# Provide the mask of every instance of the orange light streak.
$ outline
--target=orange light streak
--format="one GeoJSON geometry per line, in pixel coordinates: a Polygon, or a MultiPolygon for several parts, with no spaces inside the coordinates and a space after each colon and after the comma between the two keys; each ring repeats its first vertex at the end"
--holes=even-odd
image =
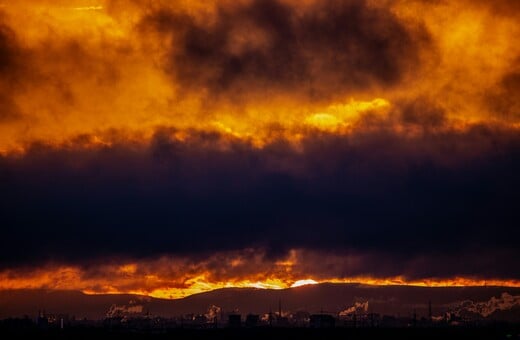
{"type": "Polygon", "coordinates": [[[191,295],[225,288],[285,289],[330,282],[335,284],[352,283],[379,286],[393,286],[446,287],[487,286],[520,287],[520,280],[505,279],[457,277],[449,278],[430,278],[410,280],[400,276],[382,278],[363,276],[344,278],[313,278],[309,275],[305,279],[294,277],[290,272],[276,276],[271,273],[258,273],[245,277],[228,278],[224,280],[215,280],[210,272],[187,275],[180,281],[161,273],[142,275],[136,272],[137,268],[135,264],[127,264],[120,266],[120,274],[114,278],[114,273],[109,270],[102,276],[89,278],[85,271],[77,267],[63,267],[40,269],[24,273],[18,273],[14,271],[5,271],[0,273],[0,290],[25,289],[78,290],[88,294],[134,294],[145,295],[158,298],[173,299],[181,298],[191,295]]]}

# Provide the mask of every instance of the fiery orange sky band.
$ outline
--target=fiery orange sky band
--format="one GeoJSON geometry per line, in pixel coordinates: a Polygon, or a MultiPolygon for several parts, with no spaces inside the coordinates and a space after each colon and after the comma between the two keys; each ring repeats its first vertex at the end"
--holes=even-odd
{"type": "MultiPolygon", "coordinates": [[[[175,34],[147,29],[143,22],[158,9],[190,16],[205,29],[211,30],[219,7],[247,6],[253,1],[85,1],[40,1],[24,0],[0,3],[0,11],[6,38],[16,54],[11,67],[17,70],[1,81],[3,109],[0,127],[0,152],[7,154],[23,151],[28,144],[36,141],[59,147],[74,146],[82,135],[82,146],[99,147],[123,140],[146,143],[158,127],[175,127],[180,139],[192,129],[217,132],[232,138],[246,139],[259,147],[276,138],[286,138],[296,142],[308,133],[318,131],[341,134],[367,128],[364,119],[367,114],[385,119],[395,131],[412,135],[422,131],[393,119],[400,104],[410,98],[420,98],[445,111],[448,120],[436,129],[463,129],[478,123],[494,123],[518,128],[520,123],[514,94],[501,85],[508,74],[518,69],[519,47],[514,38],[520,34],[517,18],[503,9],[492,10],[480,1],[435,2],[419,1],[367,2],[376,10],[383,6],[406,28],[413,32],[424,30],[430,35],[427,39],[419,34],[410,38],[417,48],[415,59],[418,64],[411,72],[404,72],[398,87],[373,84],[357,88],[351,86],[327,91],[326,83],[336,86],[327,73],[315,79],[324,84],[327,95],[309,96],[313,89],[305,86],[272,86],[253,79],[239,79],[232,87],[214,89],[210,80],[201,79],[202,86],[186,87],[178,76],[173,78],[164,70],[175,66],[169,65],[167,48],[177,43],[175,34]],[[512,102],[513,106],[502,106],[498,111],[486,104],[490,96],[496,96],[502,102],[512,102]]],[[[260,48],[269,43],[261,31],[249,26],[249,30],[232,31],[227,53],[238,55],[246,48],[260,48]]],[[[316,1],[282,0],[285,5],[303,9],[316,5],[316,1]]],[[[214,70],[208,68],[207,73],[210,78],[214,70]]],[[[409,58],[403,50],[401,58],[409,58]]]]}
{"type": "MultiPolygon", "coordinates": [[[[272,268],[267,272],[256,272],[253,266],[250,273],[236,277],[230,276],[219,277],[216,273],[208,270],[198,272],[191,268],[187,268],[182,265],[177,268],[182,274],[172,276],[166,263],[176,263],[166,259],[162,259],[154,263],[132,263],[113,265],[102,265],[95,269],[96,274],[91,276],[85,268],[60,266],[42,268],[25,273],[21,273],[14,271],[5,271],[0,273],[0,290],[19,289],[79,290],[87,294],[136,294],[169,299],[183,298],[190,295],[223,288],[284,289],[322,283],[358,283],[370,285],[403,285],[429,287],[497,286],[510,287],[520,287],[520,280],[466,278],[464,277],[440,278],[408,279],[404,277],[368,277],[364,276],[344,278],[325,277],[321,275],[315,278],[292,272],[298,266],[290,260],[272,264],[272,268]],[[144,269],[150,266],[155,269],[150,270],[144,269]]],[[[230,263],[239,263],[240,259],[231,259],[230,263]]]]}
{"type": "MultiPolygon", "coordinates": [[[[59,150],[103,149],[120,143],[139,149],[148,146],[157,130],[164,129],[177,141],[190,143],[190,136],[199,132],[220,134],[219,148],[230,148],[228,141],[242,141],[259,150],[278,140],[288,141],[297,153],[305,136],[324,135],[339,136],[360,135],[380,126],[411,141],[418,136],[447,132],[464,132],[482,124],[520,133],[520,103],[515,80],[520,69],[520,27],[517,16],[508,14],[507,8],[489,5],[484,1],[366,1],[377,16],[380,9],[412,33],[407,43],[415,47],[414,56],[400,55],[404,63],[397,66],[401,71],[397,85],[391,86],[393,74],[379,82],[359,75],[358,84],[344,85],[320,58],[325,56],[318,51],[308,51],[313,63],[309,67],[315,83],[282,79],[274,85],[267,80],[247,77],[234,79],[231,85],[220,85],[211,63],[191,87],[183,77],[194,70],[177,49],[182,40],[172,27],[153,27],[147,23],[156,11],[173,12],[199,28],[213,30],[222,11],[238,21],[237,8],[249,6],[253,1],[202,1],[36,0],[0,1],[0,48],[8,50],[15,56],[5,62],[10,71],[0,70],[0,154],[9,159],[23,157],[28,150],[39,144],[59,150]],[[432,104],[420,119],[414,116],[402,119],[410,107],[421,106],[432,104]]],[[[164,257],[140,261],[111,259],[107,264],[87,266],[59,263],[38,264],[37,268],[8,268],[0,271],[0,289],[38,288],[51,289],[74,289],[93,294],[112,293],[135,293],[164,298],[178,298],[223,287],[249,287],[279,289],[321,282],[356,282],[379,285],[456,286],[494,285],[520,287],[519,280],[475,277],[408,278],[404,275],[393,277],[370,275],[346,277],[322,271],[298,259],[298,250],[287,261],[245,260],[232,254],[215,254],[223,263],[164,257]]],[[[229,40],[222,53],[240,57],[248,49],[260,50],[271,44],[270,37],[252,23],[244,23],[231,29],[229,40]]],[[[319,0],[280,0],[299,14],[319,5],[319,0]]],[[[343,263],[345,259],[338,257],[330,263],[343,263]]]]}

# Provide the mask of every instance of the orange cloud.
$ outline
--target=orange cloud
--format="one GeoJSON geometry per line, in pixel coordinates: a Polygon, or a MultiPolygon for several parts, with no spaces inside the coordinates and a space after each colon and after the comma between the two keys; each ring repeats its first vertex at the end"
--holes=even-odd
{"type": "Polygon", "coordinates": [[[0,272],[0,290],[17,289],[77,290],[90,294],[116,294],[129,293],[146,295],[156,297],[174,299],[221,288],[242,287],[265,289],[282,289],[326,282],[337,283],[359,283],[373,285],[405,285],[431,287],[470,286],[493,286],[520,287],[520,281],[513,279],[502,279],[471,277],[407,278],[401,275],[385,277],[379,277],[355,274],[348,277],[336,277],[313,264],[309,269],[309,262],[322,263],[324,256],[329,268],[333,262],[338,265],[354,259],[335,257],[327,259],[326,255],[300,250],[292,250],[286,259],[273,262],[260,252],[250,249],[241,252],[219,253],[205,260],[194,261],[187,258],[179,258],[165,257],[153,260],[99,264],[94,267],[84,267],[69,265],[46,265],[29,270],[19,269],[4,270],[0,272]]]}
{"type": "Polygon", "coordinates": [[[1,27],[2,75],[0,100],[5,110],[0,115],[0,152],[13,152],[35,141],[59,144],[82,135],[93,135],[101,139],[112,130],[146,139],[159,127],[166,126],[186,131],[192,129],[225,133],[233,137],[252,141],[259,146],[280,137],[296,141],[314,128],[330,133],[339,133],[367,127],[355,123],[367,110],[379,112],[382,106],[369,107],[380,100],[401,110],[396,104],[424,98],[445,112],[447,126],[458,127],[462,124],[503,123],[515,128],[519,122],[513,111],[518,103],[504,98],[511,95],[511,80],[518,68],[519,48],[512,37],[520,34],[515,15],[502,15],[504,6],[494,6],[471,2],[462,5],[445,2],[394,2],[382,4],[360,1],[336,2],[326,5],[316,1],[298,2],[291,1],[197,2],[158,3],[107,1],[24,1],[2,6],[1,27]],[[336,28],[341,19],[340,14],[358,23],[358,28],[336,28]],[[270,6],[278,16],[264,18],[260,12],[270,6]],[[501,104],[489,105],[489,93],[495,93],[501,104]],[[333,27],[339,31],[334,39],[326,39],[332,32],[333,27]],[[365,25],[365,20],[378,21],[380,26],[365,25]],[[328,21],[312,15],[319,10],[328,21]],[[373,51],[367,40],[382,49],[373,51]],[[248,27],[247,40],[242,35],[243,27],[248,27]]]}

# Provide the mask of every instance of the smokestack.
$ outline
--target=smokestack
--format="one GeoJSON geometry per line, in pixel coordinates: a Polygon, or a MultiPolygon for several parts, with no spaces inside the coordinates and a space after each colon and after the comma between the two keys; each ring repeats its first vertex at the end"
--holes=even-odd
{"type": "Polygon", "coordinates": [[[428,303],[429,321],[432,321],[432,307],[431,300],[429,300],[428,303]]]}
{"type": "Polygon", "coordinates": [[[282,312],[281,297],[279,300],[279,318],[283,317],[282,316],[282,312]]]}

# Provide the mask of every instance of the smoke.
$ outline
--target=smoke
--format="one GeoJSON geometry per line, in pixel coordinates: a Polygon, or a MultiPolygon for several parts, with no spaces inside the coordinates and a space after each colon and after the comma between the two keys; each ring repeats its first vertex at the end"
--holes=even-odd
{"type": "Polygon", "coordinates": [[[138,304],[137,305],[135,301],[130,301],[128,305],[117,305],[113,304],[106,313],[106,318],[126,317],[134,315],[138,315],[142,314],[144,306],[138,304]]]}
{"type": "Polygon", "coordinates": [[[457,316],[462,316],[468,313],[478,314],[485,318],[490,316],[499,311],[506,311],[520,306],[520,296],[514,296],[504,291],[500,297],[491,297],[490,300],[481,302],[475,302],[468,300],[462,302],[452,310],[453,314],[457,316]]]}
{"type": "Polygon", "coordinates": [[[211,321],[216,319],[220,317],[220,314],[222,310],[222,308],[215,305],[212,305],[208,307],[207,313],[206,313],[203,315],[207,318],[206,319],[211,321]]]}
{"type": "Polygon", "coordinates": [[[349,307],[344,310],[339,312],[339,316],[349,316],[353,314],[366,314],[368,311],[369,307],[369,303],[370,302],[367,301],[363,302],[355,302],[353,306],[349,307]]]}

